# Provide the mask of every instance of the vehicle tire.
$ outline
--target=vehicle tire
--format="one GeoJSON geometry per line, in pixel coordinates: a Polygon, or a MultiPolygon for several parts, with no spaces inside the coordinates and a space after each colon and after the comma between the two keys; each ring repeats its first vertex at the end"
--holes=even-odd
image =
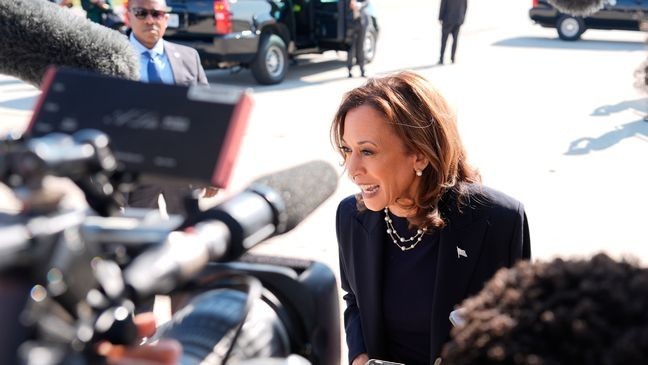
{"type": "Polygon", "coordinates": [[[251,70],[254,77],[258,83],[267,85],[276,84],[282,82],[286,74],[288,66],[288,57],[284,41],[278,36],[274,34],[267,34],[262,37],[259,49],[255,58],[251,64],[251,70]]]}
{"type": "Polygon", "coordinates": [[[364,42],[364,47],[365,63],[369,63],[373,61],[376,51],[377,37],[377,33],[375,28],[371,27],[367,30],[364,42]]]}
{"type": "Polygon", "coordinates": [[[557,20],[556,27],[557,31],[560,39],[568,41],[574,41],[579,39],[586,29],[582,18],[569,15],[563,15],[557,20]]]}

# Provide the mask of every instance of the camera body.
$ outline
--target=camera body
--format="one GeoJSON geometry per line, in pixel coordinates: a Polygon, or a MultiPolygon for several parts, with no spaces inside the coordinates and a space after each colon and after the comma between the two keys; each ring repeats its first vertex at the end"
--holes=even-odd
{"type": "Polygon", "coordinates": [[[307,359],[313,364],[331,365],[340,363],[340,330],[337,286],[334,274],[326,265],[313,261],[254,255],[244,255],[239,262],[211,263],[193,280],[187,284],[186,289],[193,297],[190,302],[177,312],[171,322],[159,330],[157,337],[169,337],[180,341],[185,350],[182,359],[183,364],[199,363],[212,349],[225,346],[231,348],[230,360],[242,361],[247,359],[261,357],[286,357],[292,354],[297,354],[307,359]],[[240,278],[252,278],[259,281],[262,291],[246,290],[240,284],[240,278]],[[235,343],[227,339],[228,333],[244,321],[244,325],[235,343]],[[246,299],[253,301],[250,309],[244,309],[246,299]],[[237,315],[227,315],[235,307],[237,315]],[[245,317],[237,320],[238,315],[245,317]]]}
{"type": "MultiPolygon", "coordinates": [[[[0,177],[26,204],[20,213],[0,215],[0,236],[4,239],[0,251],[0,278],[3,327],[12,329],[0,348],[0,364],[95,364],[103,361],[94,351],[97,343],[107,341],[118,344],[134,344],[137,334],[132,315],[152,300],[155,294],[168,294],[174,297],[187,296],[192,299],[179,309],[168,327],[160,328],[159,336],[178,339],[184,346],[183,363],[212,363],[225,364],[230,360],[288,357],[298,355],[312,364],[332,365],[340,362],[339,304],[335,276],[327,266],[317,262],[271,257],[245,256],[240,260],[227,257],[227,261],[209,263],[213,255],[213,242],[228,244],[230,228],[241,229],[241,238],[261,240],[257,232],[244,232],[250,227],[267,228],[267,224],[234,225],[236,219],[245,220],[247,210],[231,202],[214,214],[205,217],[222,217],[210,223],[194,218],[195,227],[209,223],[221,229],[213,231],[217,237],[192,234],[190,227],[181,232],[177,231],[183,220],[176,217],[166,220],[153,211],[131,217],[116,215],[118,174],[105,136],[81,131],[82,140],[59,135],[0,142],[0,177]],[[42,181],[47,175],[68,176],[82,189],[94,210],[66,210],[57,205],[59,197],[41,201],[48,191],[42,181]],[[140,290],[128,276],[129,270],[142,257],[158,258],[146,274],[155,275],[155,271],[166,271],[160,280],[164,285],[140,290]],[[196,247],[205,252],[187,262],[170,262],[177,266],[163,267],[170,257],[156,255],[176,243],[189,244],[184,251],[191,254],[196,247]],[[226,215],[235,210],[239,215],[226,215]]],[[[275,221],[276,206],[272,204],[271,222],[275,221]]],[[[266,196],[260,195],[256,199],[265,203],[266,196]]],[[[247,203],[253,191],[246,191],[247,203]]]]}

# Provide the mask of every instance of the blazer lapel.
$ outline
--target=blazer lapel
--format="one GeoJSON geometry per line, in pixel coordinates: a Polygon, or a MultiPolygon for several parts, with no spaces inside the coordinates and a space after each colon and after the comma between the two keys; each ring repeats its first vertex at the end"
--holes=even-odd
{"type": "Polygon", "coordinates": [[[432,336],[431,341],[431,362],[439,356],[441,347],[445,342],[450,328],[449,315],[453,308],[466,294],[477,262],[480,256],[488,223],[485,217],[473,217],[471,207],[463,207],[462,214],[452,209],[448,217],[448,225],[440,232],[439,251],[432,318],[431,323],[432,336]]]}
{"type": "Polygon", "coordinates": [[[182,68],[182,60],[180,55],[175,48],[171,42],[164,41],[165,52],[169,61],[174,79],[174,84],[179,84],[179,77],[178,73],[182,68]]]}
{"type": "Polygon", "coordinates": [[[352,242],[356,245],[358,254],[354,259],[356,267],[363,267],[367,270],[359,270],[357,297],[364,299],[360,304],[363,308],[362,324],[366,347],[371,355],[377,357],[384,356],[385,343],[383,334],[384,330],[382,312],[383,292],[382,288],[383,266],[383,244],[385,231],[383,214],[377,212],[364,211],[358,218],[364,230],[357,230],[357,235],[352,242]]]}

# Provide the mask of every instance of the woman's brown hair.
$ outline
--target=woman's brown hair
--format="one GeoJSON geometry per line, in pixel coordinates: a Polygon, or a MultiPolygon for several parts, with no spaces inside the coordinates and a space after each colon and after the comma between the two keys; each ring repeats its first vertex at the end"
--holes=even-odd
{"type": "MultiPolygon", "coordinates": [[[[474,183],[480,181],[479,173],[468,164],[465,150],[459,135],[455,116],[444,98],[425,78],[411,71],[406,71],[383,77],[370,79],[363,85],[352,90],[345,94],[332,123],[331,130],[331,141],[344,157],[341,150],[345,119],[349,111],[362,105],[370,106],[382,114],[405,145],[409,152],[422,154],[430,163],[424,170],[419,190],[411,205],[406,208],[416,208],[415,216],[409,218],[410,223],[417,226],[428,226],[434,228],[440,228],[446,225],[439,213],[439,202],[446,191],[453,190],[459,195],[458,204],[462,201],[461,197],[466,194],[465,183],[474,183]]],[[[357,197],[360,209],[366,209],[360,195],[357,197]]]]}

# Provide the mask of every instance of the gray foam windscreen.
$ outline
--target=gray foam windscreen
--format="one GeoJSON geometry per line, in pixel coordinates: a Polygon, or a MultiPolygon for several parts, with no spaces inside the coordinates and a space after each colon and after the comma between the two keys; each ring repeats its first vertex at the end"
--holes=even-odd
{"type": "Polygon", "coordinates": [[[287,218],[287,226],[285,231],[291,230],[334,193],[337,187],[338,175],[335,168],[328,163],[320,160],[316,160],[299,165],[289,169],[262,177],[254,181],[254,183],[264,185],[273,189],[279,193],[285,205],[285,211],[287,218]]]}

